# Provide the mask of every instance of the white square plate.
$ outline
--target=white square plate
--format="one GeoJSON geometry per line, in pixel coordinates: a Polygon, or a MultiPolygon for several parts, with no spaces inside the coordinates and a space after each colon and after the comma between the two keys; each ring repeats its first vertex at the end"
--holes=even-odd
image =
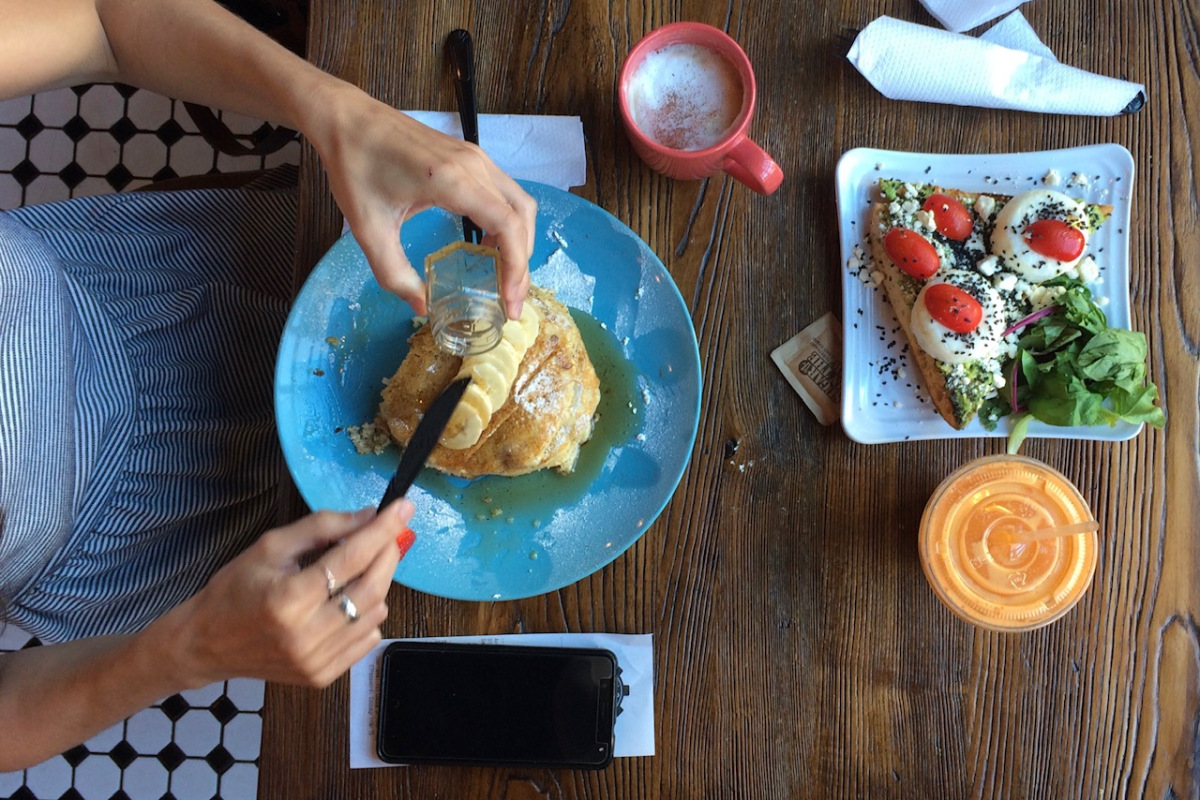
{"type": "MultiPolygon", "coordinates": [[[[931,404],[915,361],[907,358],[907,341],[881,289],[872,284],[867,236],[868,214],[880,178],[929,183],[967,191],[1011,195],[1041,186],[1051,171],[1059,173],[1061,184],[1051,187],[1085,201],[1113,205],[1113,214],[1089,239],[1088,250],[1100,267],[1100,279],[1089,286],[1108,317],[1110,327],[1130,327],[1129,260],[1130,211],[1134,166],[1130,152],[1118,144],[1101,144],[1063,150],[1008,154],[926,154],[859,148],[844,153],[836,169],[836,190],[840,224],[844,343],[842,425],[850,439],[866,444],[921,439],[1008,436],[1009,424],[1003,419],[994,431],[987,431],[977,419],[960,431],[945,422],[931,404]],[[856,255],[866,255],[866,268],[858,268],[856,255]]],[[[1031,437],[1125,440],[1137,435],[1143,425],[1120,422],[1115,426],[1054,427],[1034,420],[1027,431],[1031,437]]]]}

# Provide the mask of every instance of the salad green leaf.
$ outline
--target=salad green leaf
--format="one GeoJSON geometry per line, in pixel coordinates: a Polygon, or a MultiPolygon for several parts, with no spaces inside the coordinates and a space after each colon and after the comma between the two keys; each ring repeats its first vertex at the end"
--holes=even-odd
{"type": "Polygon", "coordinates": [[[1157,404],[1158,388],[1147,380],[1147,341],[1141,332],[1109,328],[1104,312],[1095,303],[1088,288],[1077,280],[1062,276],[1045,284],[1064,288],[1051,313],[1040,317],[1019,332],[1016,356],[1005,365],[1004,374],[1017,384],[986,402],[979,418],[992,430],[1000,417],[1016,414],[1007,449],[1014,454],[1024,439],[1029,421],[1034,418],[1055,426],[1115,425],[1120,420],[1163,428],[1166,414],[1157,404]]]}

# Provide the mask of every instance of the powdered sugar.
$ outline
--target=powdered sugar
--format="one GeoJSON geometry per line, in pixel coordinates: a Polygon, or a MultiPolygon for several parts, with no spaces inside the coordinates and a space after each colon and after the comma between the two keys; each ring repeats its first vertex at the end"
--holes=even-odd
{"type": "Polygon", "coordinates": [[[595,277],[583,273],[576,262],[566,255],[564,249],[560,247],[551,254],[546,264],[531,271],[532,284],[554,291],[556,298],[566,306],[590,313],[594,302],[595,277]]]}

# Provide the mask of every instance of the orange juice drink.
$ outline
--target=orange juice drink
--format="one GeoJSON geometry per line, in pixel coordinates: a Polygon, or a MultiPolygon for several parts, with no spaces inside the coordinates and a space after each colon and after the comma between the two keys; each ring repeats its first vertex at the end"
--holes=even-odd
{"type": "Polygon", "coordinates": [[[1046,625],[1064,615],[1089,588],[1095,569],[1098,549],[1096,524],[1087,502],[1065,476],[1041,462],[1024,456],[1002,455],[979,458],[954,472],[936,489],[923,514],[919,536],[920,557],[928,580],[943,603],[960,618],[985,628],[1005,632],[1027,631],[1046,625]]]}

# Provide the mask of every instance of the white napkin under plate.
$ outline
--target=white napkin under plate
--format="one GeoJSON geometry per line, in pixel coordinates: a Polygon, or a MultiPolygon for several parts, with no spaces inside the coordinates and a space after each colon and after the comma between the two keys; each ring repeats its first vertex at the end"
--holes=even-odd
{"type": "Polygon", "coordinates": [[[1052,113],[1108,116],[1139,109],[1145,98],[1144,86],[1076,69],[1047,57],[999,45],[992,42],[883,16],[870,23],[856,38],[847,57],[873,86],[892,99],[1052,113]]]}
{"type": "Polygon", "coordinates": [[[1027,0],[921,0],[922,6],[947,29],[956,32],[966,31],[1004,14],[1023,4],[1027,0]]]}
{"type": "MultiPolygon", "coordinates": [[[[535,181],[565,190],[586,183],[586,155],[582,125],[579,117],[502,114],[480,114],[479,119],[479,145],[501,169],[513,178],[535,181]]],[[[461,139],[462,131],[457,112],[411,111],[404,112],[415,119],[448,135],[461,139]]]]}

